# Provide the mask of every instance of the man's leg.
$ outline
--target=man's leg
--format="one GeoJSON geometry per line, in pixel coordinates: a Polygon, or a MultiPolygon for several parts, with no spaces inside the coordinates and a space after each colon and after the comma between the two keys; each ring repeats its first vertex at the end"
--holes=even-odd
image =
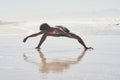
{"type": "Polygon", "coordinates": [[[89,49],[88,48],[85,44],[83,40],[77,35],[72,33],[69,33],[69,35],[67,37],[73,38],[78,40],[79,43],[84,46],[85,49],[89,49]]]}
{"type": "Polygon", "coordinates": [[[47,36],[44,34],[41,39],[37,47],[35,48],[39,49],[42,44],[45,40],[47,36]]]}

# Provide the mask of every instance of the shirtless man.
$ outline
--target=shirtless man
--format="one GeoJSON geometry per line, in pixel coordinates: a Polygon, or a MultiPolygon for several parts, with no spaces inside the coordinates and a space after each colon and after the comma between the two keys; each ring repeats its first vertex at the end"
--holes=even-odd
{"type": "Polygon", "coordinates": [[[60,37],[64,36],[65,37],[72,38],[78,40],[79,43],[83,46],[84,46],[85,49],[93,49],[91,47],[87,47],[83,41],[79,36],[75,34],[70,32],[67,28],[61,26],[51,27],[46,23],[44,23],[40,25],[40,32],[30,35],[25,38],[24,38],[23,42],[26,42],[27,39],[31,37],[35,37],[39,35],[43,34],[41,39],[37,47],[35,48],[38,49],[39,49],[42,44],[45,40],[47,36],[60,37]]]}

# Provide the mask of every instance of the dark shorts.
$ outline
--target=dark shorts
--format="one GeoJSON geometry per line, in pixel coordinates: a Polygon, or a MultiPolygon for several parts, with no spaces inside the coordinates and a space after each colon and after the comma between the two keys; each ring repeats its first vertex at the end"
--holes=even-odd
{"type": "Polygon", "coordinates": [[[58,28],[67,33],[69,33],[71,31],[67,28],[62,26],[55,26],[58,28]]]}
{"type": "Polygon", "coordinates": [[[64,31],[67,33],[71,32],[69,31],[71,30],[69,30],[65,27],[64,26],[64,31]]]}

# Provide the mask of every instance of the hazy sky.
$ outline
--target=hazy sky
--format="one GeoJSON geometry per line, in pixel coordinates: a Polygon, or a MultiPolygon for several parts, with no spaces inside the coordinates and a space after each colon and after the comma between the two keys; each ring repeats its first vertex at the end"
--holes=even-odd
{"type": "Polygon", "coordinates": [[[94,12],[96,12],[96,13],[100,11],[100,12],[103,11],[113,12],[115,11],[119,12],[120,8],[120,0],[0,0],[0,20],[3,19],[32,19],[49,18],[75,18],[90,16],[88,15],[93,13],[93,17],[94,16],[94,12]]]}

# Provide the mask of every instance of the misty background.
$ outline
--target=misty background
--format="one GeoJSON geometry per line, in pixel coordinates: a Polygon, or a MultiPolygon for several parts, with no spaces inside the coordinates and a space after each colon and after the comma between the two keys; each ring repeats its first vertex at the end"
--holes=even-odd
{"type": "Polygon", "coordinates": [[[71,20],[73,21],[75,20],[94,19],[92,18],[97,19],[95,18],[100,19],[117,19],[119,22],[120,14],[120,0],[0,0],[0,18],[1,22],[2,20],[6,21],[13,20],[71,20]]]}

